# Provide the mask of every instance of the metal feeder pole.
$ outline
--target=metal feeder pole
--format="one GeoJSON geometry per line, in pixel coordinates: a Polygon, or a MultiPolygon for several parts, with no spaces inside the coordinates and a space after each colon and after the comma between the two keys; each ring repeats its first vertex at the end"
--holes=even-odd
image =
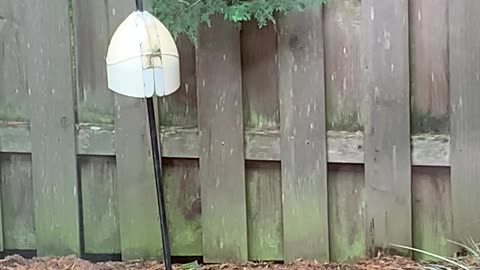
{"type": "MultiPolygon", "coordinates": [[[[156,187],[157,202],[159,211],[160,219],[160,226],[162,237],[163,250],[164,264],[166,270],[171,270],[172,268],[169,238],[167,222],[165,203],[163,185],[162,179],[161,156],[159,141],[157,137],[157,129],[156,124],[153,97],[146,98],[147,105],[147,109],[150,133],[151,143],[153,158],[154,172],[156,187]]],[[[143,0],[135,0],[136,4],[137,11],[143,11],[143,0]]]]}

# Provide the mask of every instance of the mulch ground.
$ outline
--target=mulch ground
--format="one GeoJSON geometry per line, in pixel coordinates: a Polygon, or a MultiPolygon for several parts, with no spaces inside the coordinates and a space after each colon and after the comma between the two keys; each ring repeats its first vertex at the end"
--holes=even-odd
{"type": "MultiPolygon", "coordinates": [[[[401,269],[412,270],[425,269],[423,266],[409,259],[401,257],[379,257],[377,258],[360,261],[354,264],[329,264],[301,261],[289,264],[276,264],[262,263],[238,265],[233,264],[211,265],[203,265],[195,270],[371,270],[382,269],[386,270],[401,269]]],[[[138,261],[128,262],[114,262],[92,263],[88,261],[71,256],[55,258],[39,258],[27,259],[14,255],[0,260],[0,270],[11,270],[16,269],[27,270],[58,270],[62,269],[77,270],[121,270],[125,269],[138,270],[160,270],[164,269],[162,263],[152,262],[142,262],[138,261]]],[[[180,265],[175,265],[174,270],[188,270],[180,265]]]]}

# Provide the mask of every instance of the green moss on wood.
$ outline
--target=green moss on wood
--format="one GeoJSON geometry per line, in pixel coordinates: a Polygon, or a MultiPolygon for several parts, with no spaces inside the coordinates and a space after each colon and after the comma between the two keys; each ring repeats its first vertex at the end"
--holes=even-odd
{"type": "Polygon", "coordinates": [[[340,115],[340,116],[333,114],[327,114],[327,130],[340,131],[348,131],[350,132],[363,131],[363,124],[357,113],[351,113],[353,114],[345,115],[340,115]]]}
{"type": "Polygon", "coordinates": [[[86,123],[105,124],[112,125],[114,116],[113,108],[108,108],[100,107],[94,104],[84,103],[86,104],[81,104],[78,108],[78,121],[82,123],[86,123]]]}
{"type": "Polygon", "coordinates": [[[419,111],[412,108],[411,113],[411,134],[423,134],[427,133],[438,134],[449,134],[449,115],[445,114],[437,116],[433,116],[428,113],[423,113],[419,111]]]}
{"type": "Polygon", "coordinates": [[[24,122],[28,122],[30,119],[30,110],[25,106],[20,105],[22,104],[14,103],[0,102],[0,121],[24,122]]]}

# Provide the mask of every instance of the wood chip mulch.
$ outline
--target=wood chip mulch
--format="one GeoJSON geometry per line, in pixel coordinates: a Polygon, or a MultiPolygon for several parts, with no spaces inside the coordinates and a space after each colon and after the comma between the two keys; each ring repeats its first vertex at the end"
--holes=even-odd
{"type": "MultiPolygon", "coordinates": [[[[360,261],[354,264],[339,264],[329,263],[331,264],[302,261],[286,264],[252,263],[239,265],[233,264],[209,265],[200,266],[195,269],[186,269],[180,265],[175,265],[173,270],[374,270],[381,269],[385,270],[402,269],[410,270],[425,269],[422,265],[404,257],[397,257],[381,257],[360,261]]],[[[147,262],[136,261],[128,262],[114,262],[92,263],[74,256],[70,256],[55,258],[40,258],[26,259],[14,254],[0,261],[0,270],[11,270],[15,269],[24,270],[58,270],[62,269],[77,270],[122,270],[126,269],[137,270],[163,270],[163,265],[160,263],[147,261],[147,262]]]]}

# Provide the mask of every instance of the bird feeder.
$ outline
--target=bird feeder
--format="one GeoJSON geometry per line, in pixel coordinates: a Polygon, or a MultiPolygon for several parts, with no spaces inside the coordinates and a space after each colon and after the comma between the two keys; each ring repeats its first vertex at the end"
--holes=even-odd
{"type": "Polygon", "coordinates": [[[162,97],[173,93],[180,87],[180,68],[178,51],[175,42],[173,38],[165,26],[155,17],[146,11],[141,11],[137,10],[129,15],[120,25],[114,34],[109,45],[106,59],[107,67],[108,87],[113,91],[119,94],[131,97],[140,98],[146,98],[155,96],[162,97]]]}
{"type": "Polygon", "coordinates": [[[161,160],[161,149],[157,135],[153,97],[162,97],[174,93],[180,87],[180,72],[179,57],[175,42],[168,30],[159,20],[143,9],[142,0],[136,0],[137,10],[132,13],[119,25],[110,42],[106,58],[107,80],[108,88],[121,95],[136,98],[146,98],[148,118],[152,151],[159,214],[160,218],[160,227],[162,235],[163,253],[166,270],[171,270],[171,264],[170,249],[162,179],[161,160]]]}

